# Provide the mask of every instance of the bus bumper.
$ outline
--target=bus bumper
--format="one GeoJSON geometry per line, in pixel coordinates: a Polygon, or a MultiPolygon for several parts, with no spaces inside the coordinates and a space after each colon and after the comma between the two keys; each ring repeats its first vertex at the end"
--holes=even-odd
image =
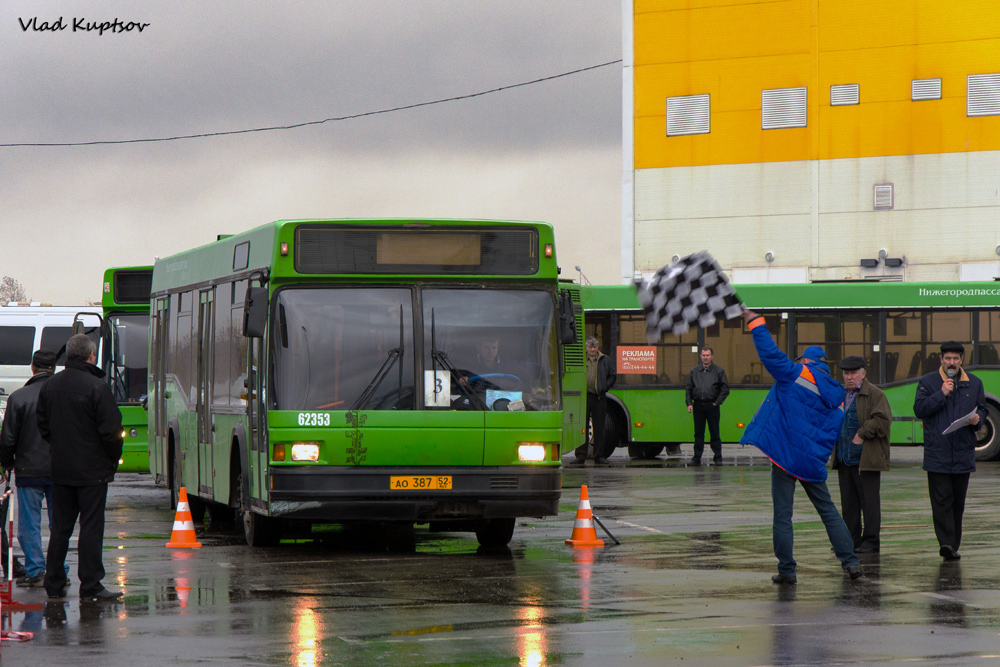
{"type": "Polygon", "coordinates": [[[557,467],[524,468],[520,467],[457,468],[315,467],[293,469],[271,466],[271,516],[287,518],[336,521],[357,520],[411,521],[418,523],[452,519],[535,517],[557,515],[561,489],[561,470],[557,467]],[[444,490],[391,490],[390,476],[450,477],[452,489],[444,490]]]}

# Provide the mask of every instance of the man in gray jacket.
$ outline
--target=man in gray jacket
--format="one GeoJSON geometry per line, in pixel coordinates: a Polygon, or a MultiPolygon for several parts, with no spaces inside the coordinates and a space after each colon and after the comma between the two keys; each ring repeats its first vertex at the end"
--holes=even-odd
{"type": "Polygon", "coordinates": [[[54,373],[57,355],[49,351],[39,350],[33,354],[31,365],[33,375],[26,384],[10,394],[0,433],[0,463],[8,476],[10,470],[14,469],[19,513],[17,538],[25,557],[25,575],[16,580],[19,586],[41,586],[45,577],[46,563],[41,540],[41,508],[43,498],[46,504],[50,529],[52,524],[52,485],[50,447],[40,434],[36,419],[36,407],[41,388],[54,373]]]}

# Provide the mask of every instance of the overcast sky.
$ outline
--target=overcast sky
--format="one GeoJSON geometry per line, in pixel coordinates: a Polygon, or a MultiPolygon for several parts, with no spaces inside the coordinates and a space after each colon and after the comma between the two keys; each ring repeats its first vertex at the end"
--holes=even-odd
{"type": "MultiPolygon", "coordinates": [[[[151,143],[65,147],[0,147],[0,274],[19,279],[32,299],[68,305],[99,298],[103,269],[115,265],[139,264],[277,219],[315,217],[465,217],[551,221],[556,226],[558,256],[565,275],[576,276],[575,264],[595,283],[617,283],[620,269],[621,127],[621,64],[467,100],[289,130],[151,143]]],[[[545,1],[205,0],[82,1],[6,0],[0,6],[0,144],[103,141],[163,137],[299,123],[407,105],[488,90],[621,58],[621,1],[545,1]],[[117,20],[149,25],[124,33],[74,31],[74,24],[117,20]],[[63,30],[39,31],[20,27],[37,16],[36,26],[62,18],[63,30]]]]}

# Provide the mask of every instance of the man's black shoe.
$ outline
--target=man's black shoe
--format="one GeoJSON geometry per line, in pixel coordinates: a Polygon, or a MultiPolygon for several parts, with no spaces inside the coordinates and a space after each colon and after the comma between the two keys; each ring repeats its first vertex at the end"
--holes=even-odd
{"type": "Polygon", "coordinates": [[[66,589],[64,588],[56,592],[48,591],[47,589],[48,598],[51,600],[56,600],[60,599],[65,598],[66,594],[66,589]]]}
{"type": "Polygon", "coordinates": [[[962,558],[955,549],[948,545],[943,545],[940,549],[939,554],[947,561],[952,561],[959,560],[962,558]]]}
{"type": "Polygon", "coordinates": [[[38,587],[43,585],[45,574],[44,570],[39,573],[30,577],[26,575],[20,578],[15,581],[16,585],[20,587],[38,587]]]}
{"type": "Polygon", "coordinates": [[[579,465],[584,465],[586,461],[586,456],[577,456],[573,459],[572,463],[579,465]]]}
{"type": "Polygon", "coordinates": [[[861,554],[874,553],[880,553],[880,547],[867,543],[866,543],[855,549],[855,553],[861,554]]]}
{"type": "Polygon", "coordinates": [[[846,569],[851,580],[856,580],[862,577],[863,573],[859,565],[854,565],[846,569]]]}
{"type": "Polygon", "coordinates": [[[723,460],[720,456],[719,458],[715,458],[713,461],[713,465],[718,466],[724,465],[723,464],[723,460]]]}
{"type": "MultiPolygon", "coordinates": [[[[24,566],[16,556],[13,562],[13,578],[16,579],[26,576],[27,572],[24,566]]],[[[8,576],[6,564],[6,560],[4,560],[3,566],[4,577],[7,578],[8,576]]]]}
{"type": "Polygon", "coordinates": [[[598,456],[594,458],[594,463],[598,465],[607,465],[609,464],[608,459],[602,456],[598,456]]]}
{"type": "Polygon", "coordinates": [[[121,601],[123,593],[111,591],[103,587],[99,592],[89,595],[81,596],[81,600],[102,602],[107,601],[109,602],[114,601],[121,601]]]}
{"type": "Polygon", "coordinates": [[[772,582],[776,584],[786,584],[793,585],[797,583],[797,579],[796,575],[785,575],[780,573],[772,576],[772,582]]]}
{"type": "Polygon", "coordinates": [[[688,462],[690,465],[701,466],[702,463],[700,458],[698,458],[692,457],[688,462]]]}

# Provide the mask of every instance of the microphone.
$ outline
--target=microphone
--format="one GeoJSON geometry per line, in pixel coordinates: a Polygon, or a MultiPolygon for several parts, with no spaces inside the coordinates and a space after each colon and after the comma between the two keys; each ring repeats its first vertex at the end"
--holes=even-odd
{"type": "Polygon", "coordinates": [[[946,370],[946,374],[949,379],[950,379],[954,378],[956,374],[956,370],[952,368],[950,368],[946,370]]]}

